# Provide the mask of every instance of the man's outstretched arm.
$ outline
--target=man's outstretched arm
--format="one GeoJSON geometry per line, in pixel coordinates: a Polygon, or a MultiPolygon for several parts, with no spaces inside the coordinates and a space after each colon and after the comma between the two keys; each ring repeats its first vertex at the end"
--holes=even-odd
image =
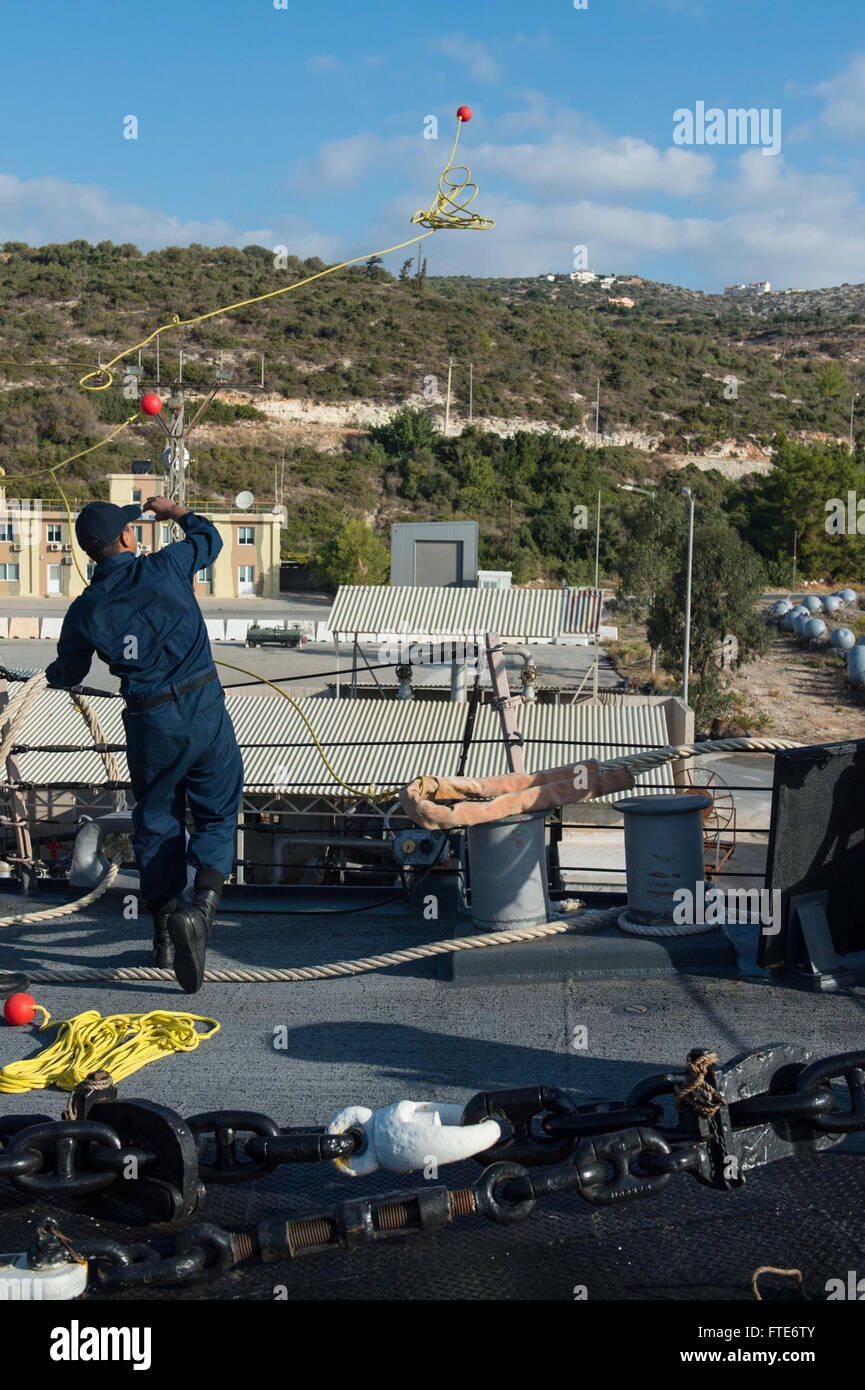
{"type": "Polygon", "coordinates": [[[191,580],[198,571],[210,566],[222,548],[222,539],[211,521],[164,497],[151,497],[144,505],[144,511],[153,512],[159,522],[177,521],[185,535],[184,540],[163,547],[158,553],[177,565],[184,575],[191,580]]]}

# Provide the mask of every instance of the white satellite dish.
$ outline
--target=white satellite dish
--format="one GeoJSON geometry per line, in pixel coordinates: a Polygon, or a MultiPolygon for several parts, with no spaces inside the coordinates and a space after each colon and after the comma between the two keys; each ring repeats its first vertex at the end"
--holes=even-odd
{"type": "Polygon", "coordinates": [[[254,501],[254,496],[252,492],[248,490],[243,490],[235,497],[235,505],[242,510],[246,510],[250,508],[254,501]]]}

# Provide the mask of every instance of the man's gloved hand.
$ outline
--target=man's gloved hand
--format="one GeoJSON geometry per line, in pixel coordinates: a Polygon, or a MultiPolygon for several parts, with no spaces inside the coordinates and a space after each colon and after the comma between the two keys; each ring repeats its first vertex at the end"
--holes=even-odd
{"type": "Polygon", "coordinates": [[[189,509],[163,496],[148,498],[142,510],[149,512],[153,512],[158,520],[172,520],[184,515],[189,509]]]}

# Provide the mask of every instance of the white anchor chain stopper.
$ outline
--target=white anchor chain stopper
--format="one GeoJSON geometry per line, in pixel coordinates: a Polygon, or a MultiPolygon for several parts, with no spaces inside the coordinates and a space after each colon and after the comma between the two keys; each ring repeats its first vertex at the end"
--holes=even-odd
{"type": "Polygon", "coordinates": [[[343,1172],[353,1176],[366,1175],[378,1169],[407,1173],[420,1170],[432,1163],[439,1165],[467,1159],[495,1144],[501,1137],[501,1128],[495,1120],[490,1119],[461,1127],[462,1105],[454,1104],[403,1100],[374,1112],[365,1106],[349,1106],[340,1111],[327,1126],[327,1133],[340,1134],[351,1128],[362,1128],[366,1137],[366,1148],[361,1152],[332,1160],[343,1172]]]}

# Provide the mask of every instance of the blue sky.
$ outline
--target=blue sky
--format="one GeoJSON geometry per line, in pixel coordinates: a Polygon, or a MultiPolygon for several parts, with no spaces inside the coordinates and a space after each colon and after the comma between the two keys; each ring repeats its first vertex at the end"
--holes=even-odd
{"type": "Polygon", "coordinates": [[[332,260],[380,249],[415,234],[409,217],[430,202],[453,138],[455,106],[466,102],[475,112],[459,146],[480,188],[474,208],[497,221],[491,232],[441,231],[424,243],[431,273],[515,275],[571,270],[574,246],[585,245],[590,267],[716,290],[731,281],[769,279],[777,288],[865,281],[865,17],[847,0],[587,0],[584,10],[565,0],[530,5],[482,0],[386,0],[367,7],[339,0],[314,5],[270,0],[156,0],[142,6],[62,0],[5,0],[1,89],[0,240],[59,241],[79,237],[137,242],[143,249],[185,243],[287,245],[291,252],[332,260]],[[765,156],[759,146],[673,144],[674,111],[704,107],[781,110],[781,153],[765,156]],[[438,116],[439,140],[422,138],[427,115],[438,116]],[[123,139],[124,116],[138,119],[138,139],[123,139]]]}

